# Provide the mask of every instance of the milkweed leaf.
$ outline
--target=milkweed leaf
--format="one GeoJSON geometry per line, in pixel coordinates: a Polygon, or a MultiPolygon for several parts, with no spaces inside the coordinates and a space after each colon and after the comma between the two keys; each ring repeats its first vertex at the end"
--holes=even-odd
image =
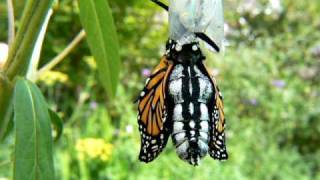
{"type": "Polygon", "coordinates": [[[119,48],[116,30],[114,24],[113,19],[109,5],[107,0],[79,0],[80,12],[80,18],[85,31],[87,36],[87,41],[89,45],[91,51],[97,63],[97,67],[100,79],[102,84],[110,98],[114,97],[119,79],[119,71],[120,65],[119,48]]]}
{"type": "Polygon", "coordinates": [[[20,180],[21,179],[44,179],[49,180],[54,179],[54,173],[52,151],[52,142],[50,118],[47,104],[38,87],[29,81],[22,79],[18,79],[14,92],[14,111],[15,133],[14,171],[14,179],[20,180]]]}

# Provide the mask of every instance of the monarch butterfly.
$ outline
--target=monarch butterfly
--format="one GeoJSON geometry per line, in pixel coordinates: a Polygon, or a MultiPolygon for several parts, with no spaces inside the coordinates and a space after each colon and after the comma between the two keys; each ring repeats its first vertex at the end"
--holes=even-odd
{"type": "MultiPolygon", "coordinates": [[[[223,102],[221,94],[215,80],[209,73],[203,63],[205,57],[200,48],[199,44],[196,40],[186,41],[182,43],[177,40],[170,39],[167,43],[166,48],[166,54],[161,58],[160,63],[153,71],[151,75],[147,80],[145,86],[138,99],[138,119],[139,129],[141,136],[141,148],[139,158],[142,161],[147,163],[153,160],[160,154],[167,143],[169,136],[171,135],[178,156],[192,165],[198,165],[201,160],[208,152],[213,159],[224,160],[228,158],[225,143],[225,132],[224,134],[225,121],[223,109],[223,102]]],[[[218,51],[219,47],[207,36],[203,33],[193,33],[198,37],[202,39],[218,51]]],[[[158,1],[152,0],[167,10],[167,6],[158,1]]]]}
{"type": "Polygon", "coordinates": [[[198,165],[200,160],[208,153],[215,159],[224,160],[228,158],[225,143],[225,132],[224,134],[225,121],[223,109],[223,102],[221,94],[215,80],[209,73],[203,63],[204,57],[200,49],[198,42],[193,42],[179,47],[175,41],[169,40],[166,48],[167,52],[161,59],[160,63],[153,71],[150,77],[147,79],[146,84],[138,99],[138,119],[139,129],[141,136],[141,147],[139,159],[144,162],[149,162],[155,159],[161,152],[166,145],[170,134],[179,157],[193,165],[198,165]]]}

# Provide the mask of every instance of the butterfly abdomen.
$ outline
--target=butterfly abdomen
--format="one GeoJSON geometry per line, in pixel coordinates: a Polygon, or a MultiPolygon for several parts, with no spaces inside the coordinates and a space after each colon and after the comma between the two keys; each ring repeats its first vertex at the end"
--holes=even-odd
{"type": "Polygon", "coordinates": [[[172,72],[169,77],[168,88],[169,102],[168,109],[171,109],[168,115],[172,117],[172,137],[178,156],[182,159],[187,161],[193,165],[197,165],[200,159],[206,155],[209,149],[208,144],[210,136],[210,121],[212,112],[209,107],[212,102],[214,92],[214,88],[208,77],[201,71],[203,63],[199,62],[195,64],[191,63],[186,63],[176,64],[173,68],[172,72]]]}

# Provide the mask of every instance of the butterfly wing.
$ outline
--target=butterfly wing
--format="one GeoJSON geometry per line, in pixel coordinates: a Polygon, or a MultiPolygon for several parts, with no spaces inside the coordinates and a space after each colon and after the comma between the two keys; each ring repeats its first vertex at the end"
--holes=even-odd
{"type": "Polygon", "coordinates": [[[209,74],[211,73],[207,70],[207,72],[215,89],[214,101],[212,109],[211,128],[211,133],[210,131],[211,136],[209,144],[209,153],[212,158],[220,160],[225,160],[228,158],[228,154],[226,149],[225,136],[225,131],[224,133],[225,126],[225,122],[223,98],[215,80],[213,76],[209,74]]]}
{"type": "Polygon", "coordinates": [[[212,137],[211,141],[209,145],[210,151],[210,156],[214,158],[214,159],[223,160],[227,159],[228,157],[225,140],[225,131],[224,133],[225,125],[225,120],[223,108],[223,101],[222,96],[217,86],[216,89],[215,102],[212,115],[212,127],[213,125],[212,137]]]}
{"type": "Polygon", "coordinates": [[[141,93],[138,102],[138,113],[139,111],[138,119],[139,129],[141,136],[141,147],[140,152],[139,159],[144,162],[149,162],[156,158],[159,155],[166,144],[170,133],[168,129],[165,125],[166,118],[167,114],[166,109],[166,92],[167,80],[173,66],[168,61],[165,56],[161,60],[160,64],[156,67],[151,75],[147,80],[145,87],[141,93]]]}

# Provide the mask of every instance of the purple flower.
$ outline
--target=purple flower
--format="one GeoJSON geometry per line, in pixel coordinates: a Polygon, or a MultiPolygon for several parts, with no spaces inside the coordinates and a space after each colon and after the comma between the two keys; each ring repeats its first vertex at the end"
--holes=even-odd
{"type": "Polygon", "coordinates": [[[258,106],[259,103],[257,98],[253,97],[254,98],[249,98],[243,99],[243,101],[242,102],[247,105],[256,106],[258,106]]]}
{"type": "Polygon", "coordinates": [[[253,99],[249,99],[249,103],[254,106],[255,106],[259,103],[258,102],[256,98],[251,98],[253,99]]]}
{"type": "Polygon", "coordinates": [[[90,101],[90,108],[92,109],[96,109],[98,105],[96,101],[92,101],[91,103],[90,101]]]}
{"type": "Polygon", "coordinates": [[[284,88],[286,86],[286,82],[282,80],[273,80],[271,84],[275,87],[280,88],[284,88]]]}
{"type": "Polygon", "coordinates": [[[145,77],[149,77],[151,74],[151,70],[146,68],[144,68],[141,73],[143,73],[141,74],[145,77]]]}

